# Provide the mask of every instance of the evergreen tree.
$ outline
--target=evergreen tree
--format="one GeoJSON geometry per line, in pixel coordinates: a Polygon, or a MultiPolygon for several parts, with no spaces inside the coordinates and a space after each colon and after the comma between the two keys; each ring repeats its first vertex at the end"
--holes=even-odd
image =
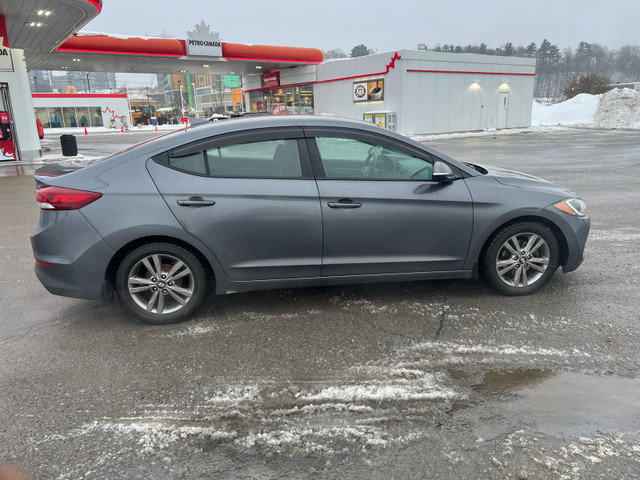
{"type": "Polygon", "coordinates": [[[360,57],[372,54],[374,52],[373,51],[363,44],[359,44],[361,45],[354,46],[351,51],[350,57],[353,58],[360,57]]]}

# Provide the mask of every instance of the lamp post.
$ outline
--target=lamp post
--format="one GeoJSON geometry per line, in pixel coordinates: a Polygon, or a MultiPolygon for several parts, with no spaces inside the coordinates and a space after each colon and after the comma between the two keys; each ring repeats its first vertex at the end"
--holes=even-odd
{"type": "Polygon", "coordinates": [[[179,85],[180,93],[181,109],[181,113],[183,117],[184,115],[184,101],[183,97],[182,90],[183,85],[181,84],[179,85]]]}

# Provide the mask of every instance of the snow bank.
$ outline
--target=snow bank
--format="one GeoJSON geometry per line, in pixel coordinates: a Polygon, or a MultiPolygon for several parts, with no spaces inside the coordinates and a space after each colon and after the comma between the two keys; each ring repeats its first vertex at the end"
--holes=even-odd
{"type": "Polygon", "coordinates": [[[543,105],[534,101],[532,112],[532,126],[565,125],[563,126],[589,125],[593,125],[596,112],[602,95],[579,94],[573,98],[557,104],[551,105],[543,105]]]}
{"type": "Polygon", "coordinates": [[[623,89],[614,89],[604,94],[600,102],[594,119],[596,126],[606,128],[640,128],[640,91],[625,88],[623,89]]]}
{"type": "Polygon", "coordinates": [[[573,98],[554,105],[544,105],[534,101],[532,111],[532,126],[549,126],[553,125],[572,126],[582,126],[602,128],[640,128],[640,91],[625,88],[623,89],[614,89],[602,95],[580,94],[573,98]]]}

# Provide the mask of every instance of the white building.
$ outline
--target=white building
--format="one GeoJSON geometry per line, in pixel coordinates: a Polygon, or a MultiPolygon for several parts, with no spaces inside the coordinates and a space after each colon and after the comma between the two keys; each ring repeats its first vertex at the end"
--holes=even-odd
{"type": "Polygon", "coordinates": [[[403,50],[402,51],[345,59],[331,60],[316,66],[295,67],[281,71],[243,77],[243,89],[248,110],[272,113],[328,113],[350,118],[365,119],[384,125],[406,135],[433,133],[487,130],[506,128],[525,127],[530,126],[535,74],[536,59],[529,58],[403,50]],[[382,112],[392,112],[396,117],[386,115],[382,112]]]}
{"type": "Polygon", "coordinates": [[[114,119],[113,126],[120,129],[124,122],[130,125],[128,100],[126,94],[86,94],[48,93],[32,93],[33,106],[36,118],[40,120],[44,128],[95,127],[104,126],[108,127],[112,125],[111,120],[114,119]]]}

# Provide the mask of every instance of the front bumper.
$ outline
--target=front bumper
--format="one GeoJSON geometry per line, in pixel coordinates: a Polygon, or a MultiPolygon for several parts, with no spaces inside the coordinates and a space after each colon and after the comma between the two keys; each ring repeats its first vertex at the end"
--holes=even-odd
{"type": "Polygon", "coordinates": [[[589,216],[580,217],[569,215],[559,211],[554,207],[549,207],[549,211],[557,218],[554,222],[557,227],[561,230],[566,242],[566,257],[562,272],[567,273],[576,270],[582,263],[584,259],[584,251],[591,224],[591,220],[589,216]]]}

